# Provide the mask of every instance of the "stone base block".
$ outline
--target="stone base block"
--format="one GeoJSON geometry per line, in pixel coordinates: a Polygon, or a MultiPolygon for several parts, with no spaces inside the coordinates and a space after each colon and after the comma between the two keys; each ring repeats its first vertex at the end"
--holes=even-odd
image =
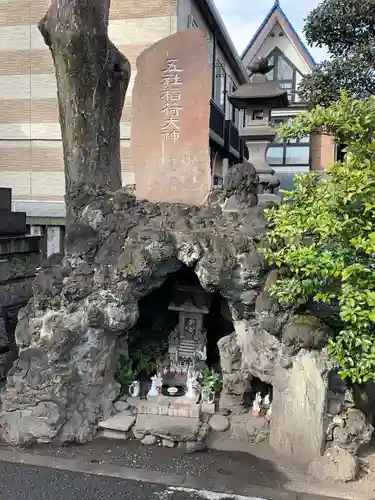
{"type": "Polygon", "coordinates": [[[174,417],[199,418],[200,412],[199,405],[194,402],[181,398],[178,399],[161,396],[155,400],[147,401],[140,401],[138,405],[138,414],[149,415],[156,415],[174,417]]]}
{"type": "Polygon", "coordinates": [[[107,429],[103,429],[103,430],[99,432],[97,437],[102,438],[120,440],[127,440],[128,438],[127,434],[125,432],[107,429]]]}
{"type": "Polygon", "coordinates": [[[167,412],[170,417],[178,417],[195,418],[199,418],[200,412],[200,407],[195,402],[191,402],[177,403],[171,402],[167,412]]]}
{"type": "Polygon", "coordinates": [[[213,403],[202,403],[201,406],[201,412],[205,414],[215,414],[215,404],[213,403]]]}
{"type": "Polygon", "coordinates": [[[118,431],[127,432],[132,427],[136,420],[133,415],[129,415],[128,411],[124,411],[98,424],[101,429],[105,429],[113,431],[118,431]]]}
{"type": "Polygon", "coordinates": [[[138,406],[138,413],[140,414],[151,415],[168,415],[169,401],[165,401],[161,400],[159,401],[141,401],[138,406]]]}
{"type": "Polygon", "coordinates": [[[138,414],[134,429],[134,433],[140,435],[151,435],[156,436],[162,439],[168,439],[172,441],[182,442],[193,441],[203,441],[206,435],[207,430],[198,418],[175,417],[156,415],[138,414]]]}

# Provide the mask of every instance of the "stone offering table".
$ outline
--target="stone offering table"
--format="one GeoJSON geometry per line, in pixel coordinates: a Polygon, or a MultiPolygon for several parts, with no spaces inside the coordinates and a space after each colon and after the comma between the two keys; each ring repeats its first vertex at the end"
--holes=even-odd
{"type": "Polygon", "coordinates": [[[130,430],[135,438],[139,439],[145,444],[155,444],[159,439],[165,447],[174,447],[181,443],[189,443],[190,448],[194,445],[198,447],[202,445],[208,431],[208,427],[200,421],[200,405],[184,397],[177,398],[160,395],[155,400],[149,401],[133,398],[128,399],[130,409],[124,411],[100,423],[99,427],[103,430],[102,435],[107,438],[126,439],[130,430]]]}

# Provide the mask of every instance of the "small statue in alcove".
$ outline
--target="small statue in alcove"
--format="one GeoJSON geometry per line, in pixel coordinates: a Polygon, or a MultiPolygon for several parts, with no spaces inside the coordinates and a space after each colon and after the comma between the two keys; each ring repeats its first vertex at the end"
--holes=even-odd
{"type": "Polygon", "coordinates": [[[187,388],[186,397],[191,400],[197,402],[198,399],[200,394],[199,389],[200,385],[197,380],[199,373],[191,366],[190,365],[187,374],[187,381],[186,386],[187,388]]]}
{"type": "Polygon", "coordinates": [[[271,416],[271,403],[270,396],[269,392],[263,399],[261,392],[258,392],[255,397],[252,407],[252,416],[257,417],[264,417],[269,420],[270,420],[271,416]]]}
{"type": "Polygon", "coordinates": [[[252,412],[251,412],[253,417],[258,417],[260,416],[262,401],[261,393],[259,392],[258,392],[255,397],[252,407],[252,412]]]}
{"type": "Polygon", "coordinates": [[[196,341],[197,339],[197,320],[194,318],[186,318],[185,320],[184,327],[184,331],[180,333],[182,334],[179,336],[184,339],[192,341],[196,341]]]}
{"type": "Polygon", "coordinates": [[[266,417],[267,414],[270,409],[271,404],[270,401],[270,395],[268,394],[262,399],[260,409],[260,413],[259,415],[263,417],[266,417]]]}

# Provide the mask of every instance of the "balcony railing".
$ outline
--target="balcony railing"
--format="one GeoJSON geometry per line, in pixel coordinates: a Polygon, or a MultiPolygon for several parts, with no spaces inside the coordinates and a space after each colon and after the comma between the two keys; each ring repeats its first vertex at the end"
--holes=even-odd
{"type": "Polygon", "coordinates": [[[219,108],[215,102],[211,99],[210,125],[210,130],[217,136],[224,141],[225,127],[225,115],[223,111],[219,108]]]}
{"type": "Polygon", "coordinates": [[[239,158],[241,151],[241,145],[240,141],[239,132],[237,128],[231,120],[226,120],[226,129],[225,134],[226,144],[228,149],[230,153],[239,158]]]}

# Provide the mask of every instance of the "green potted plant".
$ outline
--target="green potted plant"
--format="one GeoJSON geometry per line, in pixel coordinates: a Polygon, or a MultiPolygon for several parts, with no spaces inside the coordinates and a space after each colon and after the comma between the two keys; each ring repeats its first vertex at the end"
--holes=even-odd
{"type": "Polygon", "coordinates": [[[207,367],[202,370],[202,402],[211,404],[215,402],[216,393],[220,390],[221,382],[221,374],[214,370],[207,367]]]}
{"type": "Polygon", "coordinates": [[[115,374],[116,381],[120,384],[121,388],[121,394],[127,394],[129,389],[130,384],[135,380],[135,374],[132,367],[132,362],[128,358],[124,356],[120,356],[115,374]]]}

